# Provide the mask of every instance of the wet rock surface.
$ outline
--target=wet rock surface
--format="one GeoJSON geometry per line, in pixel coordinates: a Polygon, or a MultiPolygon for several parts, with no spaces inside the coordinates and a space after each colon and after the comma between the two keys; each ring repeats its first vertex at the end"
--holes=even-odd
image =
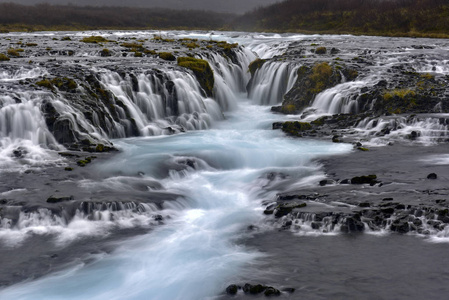
{"type": "Polygon", "coordinates": [[[354,233],[368,231],[373,232],[388,231],[402,234],[409,233],[431,236],[445,231],[449,220],[448,210],[449,206],[449,189],[437,181],[449,178],[448,164],[434,164],[434,159],[447,152],[446,145],[429,147],[409,146],[396,144],[389,147],[374,148],[367,152],[354,150],[350,155],[331,157],[322,161],[327,178],[326,184],[322,184],[323,180],[316,183],[316,188],[306,188],[293,192],[279,194],[275,202],[268,205],[264,213],[268,215],[274,212],[273,221],[279,229],[297,232],[313,232],[328,233],[333,232],[354,233]],[[428,170],[435,170],[439,174],[438,179],[428,180],[428,170]],[[362,172],[372,172],[376,174],[356,176],[362,172]],[[300,200],[303,205],[297,205],[300,200]]]}

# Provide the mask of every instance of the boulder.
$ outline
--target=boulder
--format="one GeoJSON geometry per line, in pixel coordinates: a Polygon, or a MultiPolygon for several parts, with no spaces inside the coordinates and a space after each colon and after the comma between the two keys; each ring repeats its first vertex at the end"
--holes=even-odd
{"type": "Polygon", "coordinates": [[[238,290],[238,286],[234,284],[229,285],[226,289],[226,293],[229,295],[233,295],[237,294],[238,290]]]}

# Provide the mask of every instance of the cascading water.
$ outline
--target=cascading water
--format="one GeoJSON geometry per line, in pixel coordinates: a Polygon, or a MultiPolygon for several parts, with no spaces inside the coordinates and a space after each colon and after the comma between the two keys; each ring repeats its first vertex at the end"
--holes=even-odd
{"type": "Polygon", "coordinates": [[[292,87],[297,77],[297,71],[299,67],[298,65],[285,62],[281,63],[266,63],[259,69],[255,73],[248,87],[249,94],[249,98],[259,105],[274,105],[279,103],[282,101],[283,97],[292,87]]]}
{"type": "MultiPolygon", "coordinates": [[[[247,65],[257,57],[247,49],[234,49],[232,57],[201,51],[194,55],[209,61],[215,76],[214,98],[206,98],[192,73],[166,62],[155,64],[129,54],[119,56],[121,50],[113,49],[112,64],[135,63],[132,67],[107,66],[98,57],[82,66],[96,65],[89,69],[90,86],[79,84],[77,88],[65,92],[57,89],[8,94],[2,98],[6,123],[2,125],[2,141],[28,141],[45,153],[53,153],[46,148],[60,150],[57,126],[47,117],[54,109],[61,124],[71,126],[78,140],[93,138],[100,141],[115,137],[114,144],[121,152],[107,160],[101,160],[72,175],[63,175],[51,191],[59,191],[71,184],[76,191],[74,201],[69,198],[55,204],[40,200],[39,205],[30,205],[21,211],[21,201],[10,201],[35,192],[32,187],[1,190],[2,218],[0,224],[0,242],[10,250],[19,250],[41,239],[47,247],[46,256],[53,257],[52,252],[79,247],[95,238],[94,244],[106,244],[105,239],[127,229],[132,237],[125,235],[114,240],[114,250],[86,257],[78,252],[65,270],[4,288],[0,292],[1,299],[211,299],[222,293],[239,273],[251,278],[251,266],[260,263],[256,259],[264,255],[238,243],[241,238],[251,236],[256,228],[258,232],[270,231],[274,219],[263,217],[261,203],[276,205],[282,192],[295,192],[327,178],[313,160],[325,156],[347,153],[353,148],[350,144],[288,138],[281,132],[272,130],[272,123],[287,120],[292,116],[273,115],[265,105],[278,104],[295,83],[300,61],[268,61],[250,78],[247,65]],[[89,94],[95,99],[86,106],[77,98],[78,94],[89,94]],[[17,109],[17,122],[23,127],[15,127],[11,111],[17,109]],[[105,97],[110,92],[114,97],[105,97]],[[50,125],[55,135],[50,134],[50,125]]],[[[324,215],[304,212],[278,218],[281,230],[288,226],[299,235],[338,235],[351,217],[343,214],[359,208],[342,202],[322,203],[318,200],[307,200],[307,207],[312,210],[317,207],[337,212],[324,215]]],[[[363,85],[370,85],[373,81],[363,79],[350,83],[343,83],[318,95],[313,105],[317,114],[350,113],[361,109],[353,95],[360,93],[363,85]]],[[[220,35],[221,40],[240,41],[264,59],[286,52],[293,42],[305,36],[270,36],[220,35]]],[[[438,217],[438,212],[430,211],[424,217],[418,213],[407,215],[411,224],[420,219],[428,233],[445,239],[448,233],[427,222],[438,217]]],[[[4,82],[44,76],[52,70],[43,68],[3,74],[4,82]]],[[[368,119],[359,124],[359,128],[382,130],[394,125],[399,131],[404,124],[385,119],[374,121],[368,119]]],[[[418,119],[406,123],[417,128],[427,127],[447,133],[447,121],[442,122],[418,119]]],[[[74,54],[77,59],[100,53],[96,45],[88,45],[74,54]]],[[[392,215],[386,227],[372,229],[369,233],[383,232],[404,215],[392,215]]],[[[119,33],[104,33],[112,38],[134,34],[146,37],[147,32],[119,33]]],[[[158,32],[176,37],[197,37],[205,34],[158,32]]],[[[347,37],[323,37],[339,43],[347,43],[347,37]]],[[[362,224],[371,230],[368,210],[362,224]]],[[[305,287],[302,291],[317,296],[316,292],[305,287]]],[[[101,33],[74,33],[78,37],[101,33]]],[[[394,65],[399,59],[388,59],[388,65],[394,65]]],[[[41,181],[51,186],[51,179],[41,181]]],[[[320,252],[315,249],[304,254],[320,252]]]]}

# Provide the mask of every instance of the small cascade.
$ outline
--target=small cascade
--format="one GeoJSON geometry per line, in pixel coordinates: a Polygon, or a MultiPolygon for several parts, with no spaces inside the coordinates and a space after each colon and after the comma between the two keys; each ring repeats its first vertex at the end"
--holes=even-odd
{"type": "Polygon", "coordinates": [[[256,57],[251,51],[247,49],[240,48],[232,53],[236,54],[232,58],[226,57],[216,53],[210,53],[206,56],[202,56],[201,58],[207,60],[214,72],[215,85],[214,90],[215,99],[223,110],[234,110],[237,106],[236,99],[241,97],[242,94],[246,93],[246,85],[249,81],[251,76],[248,71],[248,67],[251,61],[253,61],[256,57]]]}
{"type": "Polygon", "coordinates": [[[34,234],[41,235],[55,235],[56,241],[66,243],[82,236],[93,236],[106,234],[114,229],[121,228],[141,227],[148,228],[162,223],[164,217],[157,213],[161,210],[155,203],[144,203],[113,201],[111,202],[78,202],[62,207],[56,211],[53,209],[42,208],[32,211],[23,211],[17,207],[4,207],[3,217],[0,218],[0,237],[6,245],[15,246],[21,243],[28,237],[34,234]]]}
{"type": "Polygon", "coordinates": [[[175,70],[167,70],[164,75],[156,73],[134,75],[128,74],[123,77],[117,73],[107,70],[102,70],[100,75],[102,84],[115,96],[116,100],[113,104],[118,112],[122,124],[133,120],[140,136],[168,134],[186,130],[207,129],[213,120],[221,119],[221,113],[219,108],[212,100],[204,98],[201,94],[200,87],[193,75],[175,70]]]}
{"type": "Polygon", "coordinates": [[[248,86],[248,90],[249,98],[253,100],[256,104],[263,105],[276,105],[283,101],[283,97],[292,87],[297,78],[297,71],[299,67],[298,65],[288,63],[288,62],[272,62],[266,63],[259,69],[255,73],[248,86]]]}
{"type": "Polygon", "coordinates": [[[357,212],[323,211],[325,212],[293,212],[276,220],[277,227],[284,230],[290,230],[300,235],[309,235],[313,236],[325,234],[329,235],[343,233],[364,232],[368,234],[384,234],[388,232],[411,233],[439,238],[449,238],[448,226],[449,220],[447,209],[436,209],[432,207],[420,206],[411,206],[407,207],[394,203],[381,205],[383,207],[367,209],[357,212]]]}
{"type": "Polygon", "coordinates": [[[316,111],[317,114],[325,114],[354,113],[359,113],[362,109],[359,102],[360,94],[360,90],[368,85],[367,80],[362,81],[355,81],[345,82],[338,85],[334,87],[328,89],[318,94],[312,104],[312,109],[316,111]]]}
{"type": "Polygon", "coordinates": [[[447,142],[449,139],[449,119],[443,115],[439,116],[416,115],[411,117],[395,116],[372,118],[366,118],[359,123],[356,128],[365,138],[370,137],[373,143],[382,143],[384,137],[386,142],[394,140],[401,140],[406,139],[415,141],[427,145],[436,143],[447,142]]]}
{"type": "Polygon", "coordinates": [[[47,75],[49,74],[45,68],[36,67],[32,69],[21,67],[20,69],[11,71],[1,71],[0,74],[0,83],[3,82],[12,82],[16,81],[29,79],[36,78],[47,75]]]}
{"type": "Polygon", "coordinates": [[[41,110],[41,105],[50,95],[46,93],[32,92],[18,92],[16,93],[6,93],[0,97],[0,168],[5,169],[14,169],[23,165],[53,164],[52,163],[60,160],[44,149],[56,150],[60,150],[64,149],[56,140],[48,128],[43,114],[41,110]]]}

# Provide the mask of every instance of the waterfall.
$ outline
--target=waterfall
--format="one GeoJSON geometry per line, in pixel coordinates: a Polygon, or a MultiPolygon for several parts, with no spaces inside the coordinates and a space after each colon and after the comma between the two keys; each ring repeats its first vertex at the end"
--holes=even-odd
{"type": "Polygon", "coordinates": [[[339,84],[334,87],[327,89],[316,96],[311,106],[318,114],[322,114],[359,113],[361,109],[359,106],[359,97],[361,93],[360,90],[365,87],[369,84],[367,80],[360,80],[358,81],[354,81],[346,82],[339,84]]]}
{"type": "Polygon", "coordinates": [[[236,60],[238,61],[234,62],[231,58],[215,53],[210,53],[207,55],[201,56],[201,58],[207,60],[214,72],[214,77],[215,81],[214,92],[215,98],[224,111],[236,109],[237,105],[236,99],[242,98],[246,92],[246,85],[250,79],[250,74],[248,71],[248,65],[257,57],[249,50],[244,48],[240,48],[234,51],[236,60]]]}
{"type": "Polygon", "coordinates": [[[248,97],[253,100],[256,104],[263,105],[275,105],[283,101],[283,96],[291,89],[297,78],[297,71],[300,66],[299,65],[286,62],[269,62],[263,64],[261,68],[256,71],[248,86],[248,97]]]}

